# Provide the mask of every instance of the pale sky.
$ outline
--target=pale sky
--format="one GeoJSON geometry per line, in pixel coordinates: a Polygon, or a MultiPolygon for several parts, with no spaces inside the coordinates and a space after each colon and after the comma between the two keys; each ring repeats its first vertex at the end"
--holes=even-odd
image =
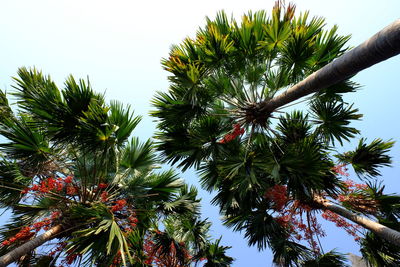
{"type": "MultiPolygon", "coordinates": [[[[143,115],[144,119],[134,134],[143,140],[152,136],[155,125],[147,115],[150,109],[150,101],[156,90],[164,91],[168,90],[167,73],[161,69],[160,61],[162,57],[167,57],[170,45],[179,43],[187,36],[194,36],[197,29],[205,24],[205,16],[214,17],[216,12],[223,9],[238,18],[249,10],[271,9],[274,1],[233,0],[195,1],[172,0],[166,1],[140,1],[116,0],[112,1],[72,0],[24,0],[1,0],[0,5],[0,89],[11,91],[11,76],[15,76],[18,67],[27,66],[34,66],[51,75],[61,88],[64,78],[71,73],[77,78],[89,78],[95,90],[106,93],[107,100],[116,99],[132,105],[138,115],[143,115]]],[[[362,122],[355,124],[362,130],[362,134],[370,140],[377,138],[400,140],[399,121],[400,108],[398,102],[400,98],[400,57],[396,57],[371,68],[357,75],[354,79],[363,85],[363,89],[350,98],[365,116],[362,122]]],[[[337,24],[341,34],[352,34],[350,46],[356,46],[399,17],[400,0],[338,0],[332,1],[310,0],[292,1],[297,4],[297,11],[310,10],[311,15],[324,16],[329,26],[337,24]]],[[[217,209],[208,204],[211,196],[202,191],[203,203],[203,216],[213,220],[212,234],[217,238],[223,234],[223,245],[229,245],[233,247],[228,253],[237,259],[233,266],[271,266],[271,255],[269,251],[258,252],[255,247],[249,248],[241,235],[221,226],[217,209]]],[[[358,254],[358,247],[346,233],[337,229],[328,223],[326,229],[330,236],[323,241],[325,252],[336,247],[341,253],[351,252],[358,254]]],[[[393,151],[395,168],[383,171],[388,192],[400,192],[398,172],[400,146],[396,145],[393,151]]],[[[187,172],[182,175],[187,181],[196,184],[197,178],[193,172],[187,172]]]]}

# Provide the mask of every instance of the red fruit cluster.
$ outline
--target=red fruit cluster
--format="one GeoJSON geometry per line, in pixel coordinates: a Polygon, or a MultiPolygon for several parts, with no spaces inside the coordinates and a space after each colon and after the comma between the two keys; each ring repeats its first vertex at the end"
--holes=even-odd
{"type": "Polygon", "coordinates": [[[36,233],[30,231],[35,229],[31,227],[23,227],[16,235],[2,242],[2,246],[7,246],[19,240],[25,240],[30,238],[36,233]]]}
{"type": "MultiPolygon", "coordinates": [[[[21,191],[22,194],[26,194],[29,192],[33,192],[41,194],[44,194],[50,192],[59,192],[63,190],[64,186],[72,183],[73,181],[73,177],[68,175],[65,179],[59,178],[56,179],[51,177],[43,180],[38,184],[33,185],[21,191]]],[[[69,186],[68,187],[67,185],[67,191],[69,186]]]]}
{"type": "Polygon", "coordinates": [[[103,191],[100,196],[101,201],[103,202],[107,202],[108,198],[108,192],[107,191],[103,191]]]}
{"type": "Polygon", "coordinates": [[[347,167],[346,169],[347,164],[340,164],[338,165],[337,165],[331,168],[332,171],[337,174],[340,175],[348,177],[349,175],[347,167]]]}
{"type": "MultiPolygon", "coordinates": [[[[316,242],[314,238],[322,237],[326,235],[321,226],[318,222],[314,212],[313,212],[312,208],[307,205],[301,203],[297,201],[293,201],[290,205],[285,204],[279,211],[279,216],[275,217],[276,222],[286,229],[291,239],[304,240],[308,243],[315,253],[319,253],[320,249],[316,242]]],[[[283,187],[276,187],[276,191],[281,193],[286,192],[286,187],[284,191],[283,187]]]]}
{"type": "Polygon", "coordinates": [[[52,221],[50,218],[44,218],[44,220],[37,222],[32,225],[33,230],[35,230],[37,232],[43,228],[44,230],[48,230],[49,225],[53,222],[52,221]]]}
{"type": "Polygon", "coordinates": [[[351,205],[353,209],[360,211],[364,211],[372,213],[376,211],[376,205],[377,205],[376,201],[368,198],[368,195],[365,194],[365,190],[369,187],[365,184],[358,184],[353,181],[349,179],[343,182],[345,186],[343,191],[336,199],[341,202],[351,205]]]}
{"type": "Polygon", "coordinates": [[[245,130],[242,128],[241,128],[240,124],[235,124],[234,126],[233,124],[233,129],[231,133],[226,134],[218,143],[222,144],[227,143],[232,141],[238,136],[244,134],[245,130]]]}
{"type": "Polygon", "coordinates": [[[129,216],[128,219],[129,222],[131,227],[136,227],[138,222],[138,221],[137,217],[131,216],[129,216]]]}
{"type": "Polygon", "coordinates": [[[126,200],[123,199],[115,201],[115,206],[114,204],[111,208],[112,212],[121,211],[125,206],[127,202],[126,200]]]}
{"type": "Polygon", "coordinates": [[[266,192],[264,196],[265,198],[270,200],[270,201],[274,202],[274,206],[273,208],[278,211],[280,211],[284,208],[287,203],[289,199],[287,195],[287,187],[284,185],[274,185],[273,187],[269,188],[266,192]]]}
{"type": "Polygon", "coordinates": [[[154,243],[150,238],[148,235],[144,241],[143,248],[143,249],[147,257],[145,261],[144,262],[145,265],[152,265],[153,261],[155,260],[155,256],[153,254],[154,247],[154,243]]]}
{"type": "Polygon", "coordinates": [[[66,186],[66,194],[69,195],[74,196],[72,195],[77,195],[78,191],[78,188],[75,186],[70,185],[66,186]]]}
{"type": "Polygon", "coordinates": [[[51,218],[45,218],[41,221],[36,222],[34,223],[30,226],[23,227],[16,235],[0,243],[4,246],[10,245],[11,244],[19,240],[25,240],[31,238],[34,234],[38,232],[42,229],[47,231],[55,218],[58,218],[60,214],[61,213],[57,211],[52,213],[51,218]]]}
{"type": "Polygon", "coordinates": [[[76,259],[77,257],[81,257],[83,255],[76,253],[68,253],[67,251],[67,257],[66,255],[65,260],[61,261],[64,263],[69,265],[73,263],[76,259]]]}
{"type": "Polygon", "coordinates": [[[121,253],[119,250],[116,256],[115,256],[111,265],[109,266],[112,267],[117,267],[121,266],[122,260],[121,253]]]}
{"type": "Polygon", "coordinates": [[[99,183],[98,186],[99,189],[104,189],[108,187],[108,184],[104,183],[99,183]]]}
{"type": "Polygon", "coordinates": [[[53,256],[56,255],[54,254],[63,250],[67,244],[66,242],[62,242],[58,243],[57,247],[49,253],[49,256],[53,256]]]}
{"type": "Polygon", "coordinates": [[[61,191],[63,188],[63,184],[58,178],[57,180],[53,178],[47,178],[49,179],[42,180],[40,183],[40,185],[34,185],[31,187],[31,191],[37,191],[41,193],[47,193],[51,191],[61,191]]]}
{"type": "Polygon", "coordinates": [[[289,221],[290,223],[291,216],[287,215],[280,215],[282,216],[275,217],[275,221],[283,227],[289,227],[289,221]]]}
{"type": "Polygon", "coordinates": [[[352,193],[358,190],[364,190],[368,188],[368,185],[364,184],[358,184],[353,181],[354,180],[348,179],[344,182],[346,189],[349,193],[352,193]]]}
{"type": "Polygon", "coordinates": [[[64,180],[64,182],[68,184],[68,183],[72,183],[73,181],[73,177],[71,176],[67,176],[64,180]]]}
{"type": "Polygon", "coordinates": [[[52,212],[51,216],[51,220],[54,220],[60,217],[61,213],[62,212],[57,211],[53,211],[55,212],[52,212]]]}
{"type": "Polygon", "coordinates": [[[349,223],[343,218],[335,213],[332,212],[328,210],[322,214],[322,217],[327,220],[335,223],[337,227],[339,227],[343,228],[346,232],[354,237],[355,241],[361,240],[359,239],[361,238],[357,235],[357,231],[360,227],[361,226],[357,225],[349,223]]]}

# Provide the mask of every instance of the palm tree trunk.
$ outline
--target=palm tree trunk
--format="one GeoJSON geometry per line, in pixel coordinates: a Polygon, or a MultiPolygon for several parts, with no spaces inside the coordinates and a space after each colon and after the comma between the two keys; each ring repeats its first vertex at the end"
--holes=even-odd
{"type": "Polygon", "coordinates": [[[277,108],[289,103],[309,94],[314,93],[344,80],[373,65],[396,55],[400,53],[400,18],[355,48],[351,50],[312,74],[283,93],[271,99],[263,102],[261,110],[269,114],[273,112],[277,108]]]}
{"type": "Polygon", "coordinates": [[[56,225],[41,235],[29,241],[9,252],[1,257],[0,258],[0,267],[3,267],[8,265],[22,257],[24,255],[38,247],[44,243],[56,237],[62,230],[62,226],[60,225],[56,225]]]}
{"type": "Polygon", "coordinates": [[[367,229],[381,237],[391,243],[399,247],[400,247],[400,232],[399,232],[367,218],[356,214],[340,206],[332,204],[328,200],[321,197],[315,197],[314,200],[323,210],[328,210],[337,214],[367,229]]]}

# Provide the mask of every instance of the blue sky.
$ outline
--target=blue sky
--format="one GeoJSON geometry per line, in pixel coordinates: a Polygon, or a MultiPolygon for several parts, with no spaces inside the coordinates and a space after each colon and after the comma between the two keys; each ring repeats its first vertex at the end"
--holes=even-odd
{"type": "MultiPolygon", "coordinates": [[[[187,36],[194,36],[196,30],[205,23],[205,16],[213,17],[221,8],[237,17],[250,10],[271,10],[274,0],[257,1],[249,0],[185,1],[181,0],[157,1],[139,1],[117,0],[113,1],[39,0],[32,1],[4,0],[0,2],[0,89],[8,91],[12,90],[10,77],[15,75],[18,67],[25,66],[30,67],[35,66],[47,73],[61,86],[66,76],[72,74],[77,78],[89,78],[96,91],[105,92],[108,100],[115,99],[131,104],[136,113],[145,117],[134,133],[142,139],[151,138],[156,126],[148,115],[151,106],[149,102],[156,91],[166,91],[168,87],[167,73],[161,69],[160,61],[162,57],[167,57],[170,45],[179,43],[187,36]]],[[[400,129],[398,115],[400,111],[399,101],[400,97],[400,56],[371,67],[358,75],[353,79],[364,86],[360,91],[347,98],[349,102],[354,102],[364,116],[363,120],[356,125],[369,140],[377,138],[400,140],[400,129]]],[[[399,17],[400,0],[375,1],[371,0],[345,0],[326,1],[299,0],[295,1],[298,11],[310,10],[311,14],[325,17],[328,25],[338,24],[340,34],[352,34],[350,46],[356,46],[399,17]]],[[[216,237],[223,234],[223,244],[233,246],[229,253],[237,259],[234,266],[271,266],[271,255],[269,251],[258,252],[256,248],[249,248],[242,236],[220,225],[217,208],[208,204],[212,197],[202,191],[203,205],[203,215],[213,220],[212,234],[216,237]]],[[[325,251],[336,247],[339,251],[357,253],[357,245],[346,234],[329,224],[325,224],[329,237],[323,240],[325,251]]],[[[394,159],[394,167],[383,170],[383,177],[389,193],[399,192],[398,172],[400,147],[397,143],[392,152],[394,159]]],[[[182,175],[189,183],[197,184],[197,179],[194,171],[188,171],[182,175]]],[[[348,144],[350,149],[355,144],[348,144]]]]}

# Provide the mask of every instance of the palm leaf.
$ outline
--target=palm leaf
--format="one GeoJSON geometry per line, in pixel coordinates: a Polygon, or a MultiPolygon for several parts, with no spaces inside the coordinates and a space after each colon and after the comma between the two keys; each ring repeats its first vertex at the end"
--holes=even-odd
{"type": "Polygon", "coordinates": [[[346,264],[347,260],[345,256],[345,255],[336,252],[336,251],[332,250],[332,251],[320,255],[314,259],[305,261],[302,266],[307,267],[312,267],[316,266],[323,267],[345,267],[350,266],[346,264]]]}
{"type": "Polygon", "coordinates": [[[130,106],[125,107],[117,101],[111,101],[110,106],[109,125],[115,125],[116,129],[115,133],[118,145],[120,146],[125,143],[125,142],[130,136],[132,132],[141,120],[141,116],[133,116],[130,110],[130,106]]]}
{"type": "Polygon", "coordinates": [[[49,140],[43,131],[39,128],[33,127],[31,125],[33,119],[26,116],[21,116],[19,120],[6,120],[0,130],[1,135],[8,139],[9,142],[0,144],[7,156],[8,157],[19,161],[23,170],[32,173],[34,173],[46,167],[46,163],[50,161],[53,152],[50,146],[49,140]]]}
{"type": "Polygon", "coordinates": [[[0,208],[9,208],[19,203],[23,195],[21,191],[28,187],[31,182],[31,178],[25,177],[21,172],[19,167],[17,163],[8,161],[3,158],[0,162],[0,208]]]}
{"type": "Polygon", "coordinates": [[[388,141],[386,142],[380,139],[375,139],[369,144],[366,143],[366,139],[361,138],[358,145],[354,151],[346,152],[346,153],[337,155],[337,157],[340,161],[344,163],[348,163],[352,165],[357,175],[361,176],[374,177],[379,176],[381,172],[377,169],[384,166],[390,166],[391,162],[391,157],[387,154],[394,144],[394,141],[388,141]]]}
{"type": "Polygon", "coordinates": [[[316,125],[319,125],[317,129],[325,139],[333,144],[337,140],[343,146],[343,140],[349,141],[351,137],[352,138],[360,132],[356,129],[348,126],[352,120],[359,120],[362,116],[361,114],[357,114],[358,109],[352,109],[352,105],[345,107],[344,103],[339,102],[335,101],[324,101],[320,99],[316,99],[311,102],[311,110],[314,114],[314,119],[321,121],[316,125]]]}
{"type": "Polygon", "coordinates": [[[9,118],[13,116],[13,113],[9,105],[7,98],[6,93],[1,90],[0,91],[0,122],[3,122],[4,119],[9,118]]]}

